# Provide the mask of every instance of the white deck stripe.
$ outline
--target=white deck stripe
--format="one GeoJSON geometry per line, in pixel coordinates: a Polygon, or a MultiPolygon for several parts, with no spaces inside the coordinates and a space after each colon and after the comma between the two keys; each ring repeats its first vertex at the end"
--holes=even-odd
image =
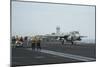
{"type": "MultiPolygon", "coordinates": [[[[96,59],[92,58],[82,56],[76,55],[65,53],[58,52],[49,50],[41,49],[43,50],[39,51],[45,53],[55,55],[62,57],[69,58],[82,61],[91,61],[96,59]]],[[[31,50],[29,47],[28,50],[31,50]]]]}

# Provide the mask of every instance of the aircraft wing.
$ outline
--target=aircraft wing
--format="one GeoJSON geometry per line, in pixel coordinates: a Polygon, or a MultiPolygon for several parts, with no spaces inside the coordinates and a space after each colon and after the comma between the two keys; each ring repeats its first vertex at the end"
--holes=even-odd
{"type": "Polygon", "coordinates": [[[65,35],[63,35],[43,35],[46,37],[61,37],[65,35]]]}
{"type": "Polygon", "coordinates": [[[80,36],[80,38],[83,38],[88,36],[80,36]]]}
{"type": "Polygon", "coordinates": [[[49,38],[47,37],[54,38],[65,38],[70,35],[45,35],[42,37],[49,38]]]}

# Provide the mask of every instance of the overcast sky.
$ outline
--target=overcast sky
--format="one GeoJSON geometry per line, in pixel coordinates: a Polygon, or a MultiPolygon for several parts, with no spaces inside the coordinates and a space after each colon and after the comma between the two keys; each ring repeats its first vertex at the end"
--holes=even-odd
{"type": "Polygon", "coordinates": [[[79,31],[81,35],[88,36],[88,38],[94,39],[95,37],[95,7],[93,6],[85,6],[69,5],[54,4],[40,3],[35,3],[23,2],[19,2],[13,1],[12,4],[12,35],[29,35],[44,34],[48,34],[54,32],[56,32],[56,27],[59,26],[60,26],[62,34],[63,33],[64,33],[72,31],[79,31]]]}

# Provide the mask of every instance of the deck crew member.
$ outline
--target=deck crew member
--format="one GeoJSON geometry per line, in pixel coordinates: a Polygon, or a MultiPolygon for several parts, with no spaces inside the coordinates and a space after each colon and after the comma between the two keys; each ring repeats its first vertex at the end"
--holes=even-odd
{"type": "Polygon", "coordinates": [[[37,51],[40,51],[41,49],[41,42],[40,38],[38,38],[36,39],[37,51]]]}
{"type": "Polygon", "coordinates": [[[32,37],[32,41],[31,48],[32,46],[32,51],[35,51],[36,43],[36,38],[34,37],[32,37]]]}

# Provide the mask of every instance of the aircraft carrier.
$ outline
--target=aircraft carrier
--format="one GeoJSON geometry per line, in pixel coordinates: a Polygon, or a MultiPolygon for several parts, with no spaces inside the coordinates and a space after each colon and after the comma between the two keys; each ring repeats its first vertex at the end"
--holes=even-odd
{"type": "Polygon", "coordinates": [[[69,63],[82,62],[89,62],[96,61],[96,44],[94,43],[95,44],[91,43],[85,43],[73,44],[73,45],[69,43],[64,43],[64,45],[63,45],[59,42],[44,42],[42,43],[41,44],[41,48],[43,48],[39,51],[35,50],[37,51],[32,51],[32,48],[30,47],[25,48],[21,47],[17,47],[15,48],[11,47],[11,65],[12,67],[19,66],[35,65],[51,64],[65,63],[69,63]]]}

